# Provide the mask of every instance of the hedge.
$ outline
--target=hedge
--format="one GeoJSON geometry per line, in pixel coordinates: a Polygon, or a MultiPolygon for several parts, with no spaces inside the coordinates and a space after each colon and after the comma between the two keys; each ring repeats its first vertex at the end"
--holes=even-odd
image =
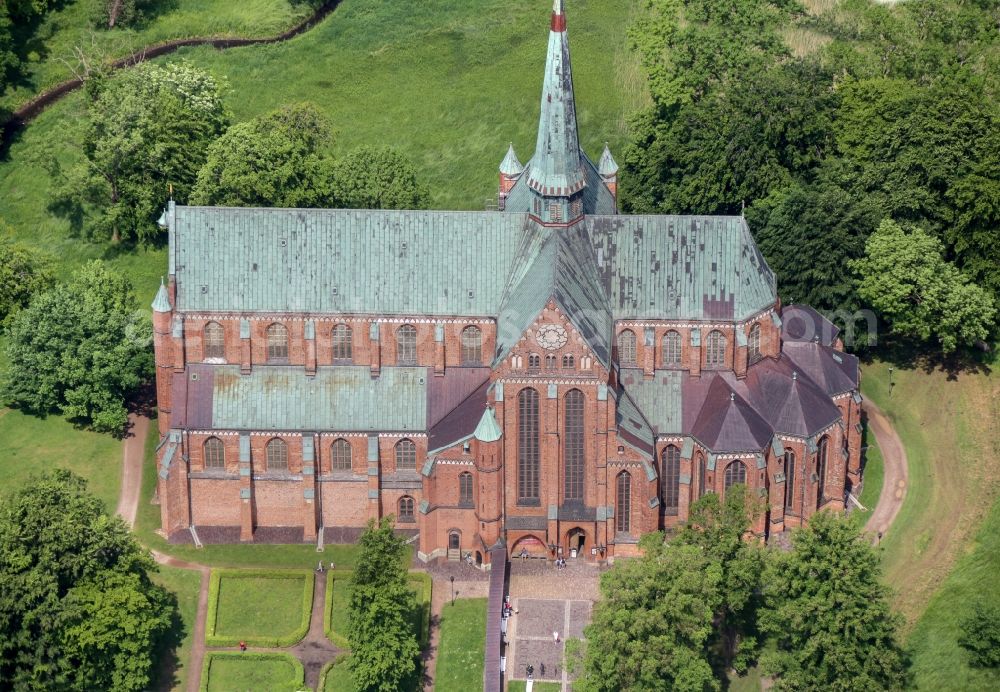
{"type": "Polygon", "coordinates": [[[210,670],[213,659],[226,658],[238,659],[242,661],[262,661],[279,660],[289,662],[293,668],[293,678],[288,681],[287,690],[297,691],[306,690],[304,666],[298,658],[290,654],[278,653],[248,652],[210,651],[205,654],[201,679],[200,692],[209,692],[210,670]]]}
{"type": "MultiPolygon", "coordinates": [[[[428,646],[433,582],[430,576],[425,572],[408,572],[407,577],[408,584],[416,588],[418,605],[421,609],[421,621],[418,636],[418,643],[422,651],[428,646]]],[[[333,570],[328,573],[324,609],[324,631],[328,639],[337,646],[344,648],[350,648],[346,633],[337,632],[332,629],[331,618],[332,602],[335,582],[341,580],[349,581],[353,572],[349,570],[333,570]]]]}
{"type": "Polygon", "coordinates": [[[294,645],[305,637],[309,630],[314,588],[314,578],[311,570],[253,569],[213,569],[211,575],[208,608],[206,619],[206,646],[237,646],[241,641],[250,646],[273,648],[282,648],[294,645]],[[231,636],[216,634],[220,588],[222,577],[237,579],[242,578],[271,578],[280,579],[299,578],[303,582],[301,611],[302,615],[299,627],[290,634],[276,637],[254,636],[231,636]]]}

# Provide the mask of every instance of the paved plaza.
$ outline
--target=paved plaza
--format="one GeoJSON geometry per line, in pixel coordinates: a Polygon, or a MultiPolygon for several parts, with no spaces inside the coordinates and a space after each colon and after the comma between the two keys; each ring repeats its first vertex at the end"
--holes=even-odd
{"type": "Polygon", "coordinates": [[[508,626],[507,678],[523,680],[527,675],[527,666],[532,665],[534,680],[562,682],[564,691],[569,689],[569,683],[574,677],[565,670],[565,642],[567,638],[582,638],[584,628],[590,621],[593,604],[598,594],[598,582],[601,570],[593,565],[585,563],[572,563],[566,569],[556,570],[549,562],[531,561],[525,564],[514,561],[511,568],[510,593],[515,612],[508,626]],[[558,641],[554,639],[553,633],[558,633],[558,641]]]}

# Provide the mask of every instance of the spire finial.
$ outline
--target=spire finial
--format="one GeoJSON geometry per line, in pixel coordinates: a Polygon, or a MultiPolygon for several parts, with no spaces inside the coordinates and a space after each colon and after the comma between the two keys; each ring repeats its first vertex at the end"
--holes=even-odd
{"type": "Polygon", "coordinates": [[[730,394],[730,400],[733,401],[735,400],[735,393],[731,391],[730,394]]]}

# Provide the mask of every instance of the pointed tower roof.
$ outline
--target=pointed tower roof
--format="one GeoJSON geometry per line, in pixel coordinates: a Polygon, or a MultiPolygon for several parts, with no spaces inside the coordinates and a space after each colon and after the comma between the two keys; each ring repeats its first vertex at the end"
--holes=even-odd
{"type": "Polygon", "coordinates": [[[524,167],[518,159],[511,143],[505,157],[499,167],[499,172],[505,175],[513,177],[518,176],[523,172],[524,167]]]}
{"type": "Polygon", "coordinates": [[[712,451],[717,453],[754,451],[763,449],[771,442],[774,432],[770,425],[744,398],[737,394],[721,376],[716,376],[709,387],[707,395],[693,427],[692,434],[712,451]]]}
{"type": "Polygon", "coordinates": [[[151,306],[153,311],[163,313],[170,312],[172,308],[171,307],[167,290],[161,277],[161,284],[153,302],[151,306]]]}
{"type": "Polygon", "coordinates": [[[598,167],[601,177],[609,177],[615,175],[618,170],[618,166],[611,153],[606,142],[598,167]]]}
{"type": "Polygon", "coordinates": [[[566,19],[563,0],[554,0],[548,49],[542,93],[540,118],[535,153],[528,171],[527,182],[530,188],[542,195],[566,197],[577,192],[585,186],[585,175],[582,164],[578,135],[569,47],[566,29],[566,19]]]}
{"type": "Polygon", "coordinates": [[[502,437],[502,432],[494,414],[492,407],[487,407],[482,416],[474,432],[474,437],[481,442],[494,442],[498,440],[502,437]]]}

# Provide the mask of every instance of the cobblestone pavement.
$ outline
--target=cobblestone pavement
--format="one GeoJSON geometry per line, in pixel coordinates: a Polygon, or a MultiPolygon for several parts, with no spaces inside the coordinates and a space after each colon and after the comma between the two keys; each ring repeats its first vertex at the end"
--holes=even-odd
{"type": "Polygon", "coordinates": [[[565,569],[556,569],[550,562],[538,560],[519,561],[515,558],[511,565],[510,594],[515,611],[508,624],[508,640],[511,644],[507,656],[507,679],[525,679],[527,665],[532,665],[534,679],[560,682],[566,692],[573,677],[566,672],[564,658],[566,638],[582,638],[584,626],[589,623],[593,604],[599,596],[599,578],[604,568],[584,561],[570,562],[565,569]],[[553,636],[558,632],[558,642],[553,636]]]}

